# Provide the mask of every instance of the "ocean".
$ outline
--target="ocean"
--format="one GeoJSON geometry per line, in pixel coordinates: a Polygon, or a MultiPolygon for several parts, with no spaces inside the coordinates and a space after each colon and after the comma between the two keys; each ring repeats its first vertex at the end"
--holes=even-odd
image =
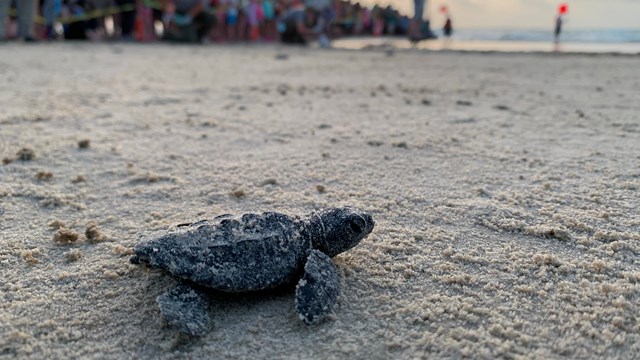
{"type": "MultiPolygon", "coordinates": [[[[470,41],[515,41],[538,42],[548,42],[553,41],[553,29],[546,30],[536,29],[480,29],[476,30],[472,29],[463,29],[456,31],[454,39],[470,41]]],[[[633,43],[640,43],[640,29],[566,29],[561,36],[562,41],[568,43],[601,43],[610,44],[633,43]]]]}
{"type": "Polygon", "coordinates": [[[559,44],[555,44],[552,29],[460,29],[455,31],[451,39],[445,40],[438,31],[440,38],[435,40],[423,41],[417,44],[412,44],[405,38],[395,37],[373,38],[369,37],[347,38],[334,41],[334,48],[362,49],[376,47],[390,47],[400,49],[413,48],[433,50],[487,51],[510,52],[564,52],[640,54],[640,29],[567,29],[562,33],[559,44]]]}

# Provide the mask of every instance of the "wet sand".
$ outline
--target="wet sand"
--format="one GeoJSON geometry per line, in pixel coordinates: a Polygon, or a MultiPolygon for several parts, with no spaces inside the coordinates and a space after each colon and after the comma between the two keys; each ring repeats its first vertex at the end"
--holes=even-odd
{"type": "Polygon", "coordinates": [[[640,351],[640,198],[639,57],[606,56],[325,51],[293,48],[228,46],[202,47],[70,44],[38,45],[3,44],[0,48],[0,157],[8,164],[0,165],[0,359],[133,358],[320,358],[324,359],[451,358],[635,358],[640,351]],[[342,276],[342,293],[333,315],[320,325],[307,326],[297,319],[291,289],[256,295],[211,295],[212,331],[200,340],[180,337],[161,320],[154,298],[176,283],[170,276],[129,264],[130,249],[145,233],[225,213],[277,211],[295,215],[338,205],[351,205],[372,212],[378,226],[360,246],[334,259],[342,276]]]}

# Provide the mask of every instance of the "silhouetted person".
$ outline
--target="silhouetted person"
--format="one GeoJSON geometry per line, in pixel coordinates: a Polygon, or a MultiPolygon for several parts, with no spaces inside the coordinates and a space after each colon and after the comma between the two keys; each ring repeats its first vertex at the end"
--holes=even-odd
{"type": "Polygon", "coordinates": [[[562,21],[563,23],[562,15],[558,15],[556,18],[555,24],[554,37],[556,43],[560,42],[559,41],[562,30],[562,21]]]}
{"type": "Polygon", "coordinates": [[[452,35],[453,31],[452,21],[450,17],[448,15],[445,23],[443,27],[443,32],[445,37],[449,38],[452,35]]]}

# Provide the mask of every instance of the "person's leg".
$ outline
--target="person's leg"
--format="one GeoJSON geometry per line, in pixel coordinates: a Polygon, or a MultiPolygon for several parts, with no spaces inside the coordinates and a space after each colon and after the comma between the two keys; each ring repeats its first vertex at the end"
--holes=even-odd
{"type": "Polygon", "coordinates": [[[46,28],[45,33],[46,31],[46,37],[50,39],[55,37],[53,26],[54,27],[57,15],[56,12],[55,0],[45,0],[42,9],[42,15],[44,19],[44,24],[46,28]]]}
{"type": "Polygon", "coordinates": [[[16,2],[18,15],[18,37],[25,39],[30,40],[34,38],[33,34],[34,20],[35,16],[36,0],[21,0],[16,2]]]}
{"type": "Polygon", "coordinates": [[[44,25],[47,26],[51,26],[54,24],[55,20],[55,7],[54,0],[45,0],[43,5],[42,8],[42,14],[44,21],[44,25]]]}
{"type": "Polygon", "coordinates": [[[8,17],[8,13],[9,7],[11,0],[0,0],[0,41],[5,39],[5,37],[6,21],[8,17]]]}
{"type": "Polygon", "coordinates": [[[409,39],[418,39],[422,37],[421,30],[421,26],[424,9],[424,4],[425,0],[414,0],[414,17],[410,20],[409,33],[409,39]]]}
{"type": "MultiPolygon", "coordinates": [[[[136,14],[135,7],[133,10],[121,12],[120,14],[121,26],[121,34],[123,38],[128,39],[133,39],[133,33],[135,25],[136,14]]],[[[135,5],[135,0],[116,0],[116,4],[119,6],[131,7],[131,5],[135,5]]]]}

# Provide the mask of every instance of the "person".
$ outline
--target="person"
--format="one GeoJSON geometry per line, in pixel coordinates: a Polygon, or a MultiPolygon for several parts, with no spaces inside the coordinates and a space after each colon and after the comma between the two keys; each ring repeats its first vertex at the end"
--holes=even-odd
{"type": "Polygon", "coordinates": [[[64,24],[64,38],[67,40],[87,40],[87,21],[82,18],[86,14],[85,3],[83,0],[71,1],[64,5],[62,13],[65,17],[76,18],[80,18],[78,19],[64,24]]]}
{"type": "MultiPolygon", "coordinates": [[[[18,16],[18,37],[28,42],[31,41],[36,41],[34,34],[34,24],[36,5],[36,0],[17,0],[16,4],[18,16]]],[[[8,13],[11,0],[0,0],[0,40],[4,40],[5,38],[6,21],[8,17],[8,13]]]]}
{"type": "MultiPolygon", "coordinates": [[[[165,40],[186,42],[203,42],[209,31],[215,24],[216,18],[207,12],[204,1],[202,0],[174,0],[173,5],[175,9],[173,20],[174,27],[169,27],[164,37],[165,40]]],[[[170,5],[168,0],[163,0],[163,6],[167,12],[170,5]]]]}
{"type": "Polygon", "coordinates": [[[414,0],[414,15],[409,24],[407,31],[410,41],[415,44],[422,40],[433,39],[437,38],[433,31],[431,31],[430,24],[429,20],[423,20],[423,15],[425,7],[425,2],[428,0],[414,0]]]}
{"type": "Polygon", "coordinates": [[[334,18],[334,12],[328,4],[324,4],[326,5],[317,10],[317,20],[315,21],[315,25],[313,29],[314,34],[317,36],[319,44],[322,48],[327,48],[331,46],[329,36],[329,32],[331,24],[334,18]]]}
{"type": "Polygon", "coordinates": [[[250,0],[250,1],[246,9],[247,19],[249,27],[249,40],[253,42],[259,40],[261,36],[260,31],[261,26],[264,20],[264,14],[262,4],[259,3],[258,0],[250,0]]]}
{"type": "Polygon", "coordinates": [[[281,32],[281,41],[286,44],[293,44],[306,45],[310,38],[314,33],[313,27],[315,20],[315,16],[313,8],[309,7],[307,8],[302,4],[301,0],[293,0],[290,8],[283,16],[280,21],[279,25],[281,32]]]}
{"type": "Polygon", "coordinates": [[[119,14],[119,25],[121,30],[120,35],[122,40],[127,41],[131,41],[135,40],[134,36],[134,32],[136,19],[136,0],[115,0],[115,4],[119,7],[127,9],[119,14]]]}
{"type": "Polygon", "coordinates": [[[561,14],[558,14],[556,18],[555,25],[554,33],[554,37],[555,43],[558,43],[559,41],[562,30],[562,25],[563,21],[562,16],[561,14]]]}
{"type": "Polygon", "coordinates": [[[97,16],[96,21],[96,26],[93,35],[95,39],[106,39],[108,35],[107,30],[105,23],[108,11],[113,5],[113,0],[92,0],[93,5],[92,7],[94,12],[97,16]]]}
{"type": "Polygon", "coordinates": [[[63,13],[67,16],[74,17],[78,17],[74,20],[63,25],[64,33],[64,38],[68,40],[100,40],[104,38],[105,33],[100,25],[99,18],[90,16],[97,12],[94,1],[84,0],[77,0],[73,1],[69,1],[64,7],[63,13]]]}
{"type": "Polygon", "coordinates": [[[382,36],[383,34],[385,24],[384,21],[381,8],[377,5],[375,5],[372,11],[372,29],[371,34],[376,37],[382,36]]]}
{"type": "Polygon", "coordinates": [[[225,18],[227,38],[230,42],[236,40],[239,20],[238,0],[230,0],[226,9],[225,18]]]}
{"type": "Polygon", "coordinates": [[[396,26],[396,15],[394,10],[389,4],[383,11],[383,17],[385,24],[385,33],[388,35],[393,35],[395,34],[396,26]]]}
{"type": "Polygon", "coordinates": [[[45,26],[44,35],[45,39],[55,39],[57,35],[55,32],[54,26],[57,18],[61,13],[62,9],[62,0],[44,0],[42,7],[42,13],[44,25],[45,26]]]}
{"type": "Polygon", "coordinates": [[[276,32],[276,8],[273,0],[263,0],[262,3],[264,19],[262,32],[265,40],[269,41],[273,41],[275,37],[276,32]]]}
{"type": "Polygon", "coordinates": [[[443,27],[443,33],[446,38],[449,38],[452,34],[453,30],[452,21],[450,17],[450,16],[447,15],[447,17],[445,23],[443,27]]]}

